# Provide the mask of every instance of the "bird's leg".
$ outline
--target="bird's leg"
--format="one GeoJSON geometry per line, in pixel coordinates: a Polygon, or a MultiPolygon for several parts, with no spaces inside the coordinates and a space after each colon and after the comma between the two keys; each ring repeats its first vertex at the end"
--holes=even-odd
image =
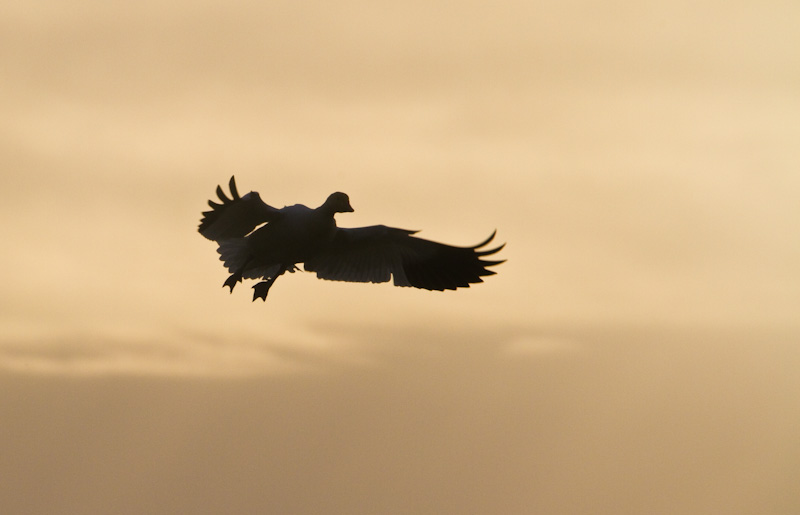
{"type": "Polygon", "coordinates": [[[259,282],[253,286],[254,294],[253,301],[259,298],[265,301],[270,288],[277,278],[281,275],[289,268],[285,265],[281,265],[281,267],[277,273],[266,281],[259,282]]]}

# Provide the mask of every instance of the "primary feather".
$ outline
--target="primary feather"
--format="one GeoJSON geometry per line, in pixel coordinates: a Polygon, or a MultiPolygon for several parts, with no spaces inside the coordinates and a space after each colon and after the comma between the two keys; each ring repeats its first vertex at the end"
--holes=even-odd
{"type": "Polygon", "coordinates": [[[264,299],[275,280],[286,271],[292,272],[303,262],[305,271],[315,272],[318,278],[338,281],[383,283],[393,279],[395,286],[407,286],[430,290],[453,290],[483,281],[481,277],[496,274],[487,268],[505,261],[486,259],[504,247],[484,248],[494,239],[495,233],[478,245],[467,247],[452,246],[416,237],[414,231],[379,225],[357,228],[338,228],[334,219],[334,214],[353,211],[346,193],[332,193],[321,206],[315,209],[297,205],[276,209],[264,203],[255,191],[239,197],[234,177],[230,178],[231,199],[218,185],[217,194],[222,203],[208,201],[212,211],[205,211],[198,230],[203,236],[218,243],[220,258],[231,275],[224,284],[232,289],[244,278],[265,280],[255,285],[254,299],[264,299]]]}

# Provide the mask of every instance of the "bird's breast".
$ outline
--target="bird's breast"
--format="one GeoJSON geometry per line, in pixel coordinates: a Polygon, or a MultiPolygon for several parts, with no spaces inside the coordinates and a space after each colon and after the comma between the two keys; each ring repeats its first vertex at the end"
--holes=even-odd
{"type": "Polygon", "coordinates": [[[278,262],[291,263],[303,262],[316,254],[328,245],[335,233],[336,229],[335,222],[332,217],[323,217],[311,210],[292,209],[277,221],[269,223],[254,233],[250,243],[255,254],[263,256],[269,255],[271,259],[278,262]]]}

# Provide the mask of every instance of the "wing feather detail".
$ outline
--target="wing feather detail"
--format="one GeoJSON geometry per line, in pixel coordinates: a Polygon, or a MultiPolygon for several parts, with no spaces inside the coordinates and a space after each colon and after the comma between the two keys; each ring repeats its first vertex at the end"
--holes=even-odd
{"type": "Polygon", "coordinates": [[[225,192],[221,186],[217,186],[216,193],[220,202],[208,201],[211,210],[204,212],[198,230],[205,238],[216,241],[245,236],[258,226],[266,222],[272,221],[278,217],[279,211],[263,202],[257,192],[251,192],[243,196],[239,195],[236,185],[234,176],[229,180],[230,198],[225,192]]]}
{"type": "Polygon", "coordinates": [[[478,245],[467,247],[452,246],[413,236],[414,231],[378,225],[363,228],[339,229],[329,246],[313,258],[305,261],[305,269],[316,273],[319,278],[339,281],[383,283],[393,278],[395,286],[407,286],[436,291],[452,290],[482,281],[482,277],[496,273],[487,268],[501,263],[505,260],[488,260],[483,258],[497,253],[504,245],[493,248],[482,249],[493,240],[495,233],[478,245]]]}

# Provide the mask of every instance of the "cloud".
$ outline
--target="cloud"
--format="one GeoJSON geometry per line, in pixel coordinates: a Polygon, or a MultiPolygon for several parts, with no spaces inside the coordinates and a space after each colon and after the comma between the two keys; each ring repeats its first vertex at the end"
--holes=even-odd
{"type": "Polygon", "coordinates": [[[798,425],[796,405],[798,349],[796,335],[645,331],[609,327],[543,331],[532,327],[457,326],[444,320],[438,325],[319,326],[301,348],[244,336],[235,339],[173,331],[174,341],[147,341],[146,334],[41,339],[18,345],[2,344],[2,363],[14,358],[88,371],[94,361],[107,371],[116,364],[127,374],[90,372],[79,376],[0,374],[3,458],[0,462],[0,498],[12,513],[80,512],[85,513],[319,513],[321,506],[326,513],[619,513],[692,514],[705,511],[732,513],[798,513],[796,489],[789,481],[797,468],[792,452],[798,425]],[[232,366],[236,371],[268,369],[270,356],[330,371],[324,374],[263,374],[205,377],[185,372],[232,366]],[[327,350],[347,344],[345,354],[372,357],[369,366],[336,365],[327,350]],[[508,359],[509,348],[534,356],[560,353],[574,344],[582,359],[508,359]],[[157,377],[152,371],[159,362],[164,370],[185,370],[183,377],[157,377]],[[136,363],[146,364],[147,374],[138,374],[136,363]]]}
{"type": "Polygon", "coordinates": [[[568,337],[544,335],[525,335],[513,338],[505,347],[505,354],[509,356],[531,356],[558,355],[573,354],[581,351],[581,346],[574,340],[568,337]]]}
{"type": "Polygon", "coordinates": [[[324,350],[309,342],[272,340],[242,335],[234,337],[158,331],[153,330],[151,334],[141,331],[125,335],[107,330],[80,334],[54,334],[0,341],[0,369],[21,373],[70,376],[137,375],[175,377],[238,377],[315,371],[323,361],[324,350]]]}

